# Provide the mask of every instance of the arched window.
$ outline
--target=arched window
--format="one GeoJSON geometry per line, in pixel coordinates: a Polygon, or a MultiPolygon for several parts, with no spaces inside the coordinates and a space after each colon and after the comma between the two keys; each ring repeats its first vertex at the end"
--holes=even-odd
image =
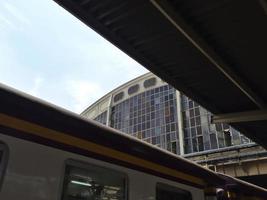
{"type": "Polygon", "coordinates": [[[156,85],[156,78],[154,77],[149,79],[148,79],[144,81],[144,87],[146,88],[151,87],[156,85]]]}
{"type": "Polygon", "coordinates": [[[114,96],[114,102],[118,102],[119,101],[123,98],[124,94],[125,93],[121,92],[117,94],[114,96]]]}
{"type": "Polygon", "coordinates": [[[129,86],[128,93],[130,95],[136,93],[139,89],[139,85],[137,84],[135,85],[134,85],[130,87],[129,86]]]}

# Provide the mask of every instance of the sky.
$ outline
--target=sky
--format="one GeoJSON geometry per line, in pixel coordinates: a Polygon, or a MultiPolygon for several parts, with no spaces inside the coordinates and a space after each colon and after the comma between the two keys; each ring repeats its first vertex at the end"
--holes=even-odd
{"type": "Polygon", "coordinates": [[[110,91],[122,84],[130,80],[147,72],[147,70],[128,56],[85,25],[57,4],[51,0],[0,0],[0,82],[27,93],[74,112],[79,113],[91,104],[110,91]]]}

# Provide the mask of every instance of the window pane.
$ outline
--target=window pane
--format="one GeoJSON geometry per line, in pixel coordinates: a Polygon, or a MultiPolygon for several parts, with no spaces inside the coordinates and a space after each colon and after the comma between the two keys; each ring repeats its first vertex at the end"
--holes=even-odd
{"type": "Polygon", "coordinates": [[[195,119],[193,118],[191,118],[190,121],[191,126],[195,126],[195,119]]]}
{"type": "Polygon", "coordinates": [[[184,143],[185,147],[185,153],[191,153],[192,151],[192,147],[190,139],[186,139],[184,140],[185,144],[184,143]]]}
{"type": "Polygon", "coordinates": [[[217,131],[222,131],[222,124],[220,123],[216,123],[215,126],[217,131]]]}
{"type": "Polygon", "coordinates": [[[190,129],[184,129],[184,138],[186,138],[190,137],[189,130],[190,129]]]}
{"type": "Polygon", "coordinates": [[[195,116],[199,116],[200,114],[200,110],[198,106],[196,109],[195,107],[195,116]]]}
{"type": "Polygon", "coordinates": [[[231,138],[232,139],[231,135],[229,131],[224,131],[225,141],[226,146],[231,146],[232,144],[231,138]]]}
{"type": "Polygon", "coordinates": [[[106,125],[107,119],[107,111],[104,112],[100,114],[95,118],[94,119],[94,120],[99,122],[105,125],[106,125]]]}
{"type": "Polygon", "coordinates": [[[155,85],[156,85],[156,78],[151,78],[144,81],[144,87],[146,88],[151,87],[155,85]]]}
{"type": "Polygon", "coordinates": [[[156,186],[156,200],[191,200],[192,198],[191,193],[188,191],[180,189],[175,187],[160,183],[159,182],[156,186]]]}
{"type": "Polygon", "coordinates": [[[197,119],[194,121],[196,121],[196,125],[198,125],[198,127],[201,123],[201,121],[199,120],[201,120],[199,116],[195,118],[197,119]]]}
{"type": "Polygon", "coordinates": [[[194,110],[192,109],[188,112],[190,112],[190,117],[194,117],[194,110]]]}
{"type": "Polygon", "coordinates": [[[198,152],[197,138],[196,140],[196,138],[192,138],[193,152],[198,152]]]}
{"type": "Polygon", "coordinates": [[[204,149],[203,141],[203,137],[198,137],[197,139],[198,141],[198,145],[199,151],[203,151],[204,149]]]}
{"type": "Polygon", "coordinates": [[[139,89],[139,85],[135,84],[137,85],[131,86],[128,90],[128,94],[130,95],[137,92],[139,89]]]}
{"type": "Polygon", "coordinates": [[[224,136],[223,131],[222,133],[221,131],[217,133],[219,146],[221,148],[225,147],[224,138],[224,136]]]}
{"type": "Polygon", "coordinates": [[[66,167],[64,181],[63,196],[62,200],[100,200],[109,199],[126,200],[126,191],[125,187],[126,183],[126,179],[125,175],[115,171],[97,166],[93,165],[89,165],[83,166],[82,163],[79,167],[68,165],[66,167]]]}
{"type": "Polygon", "coordinates": [[[202,131],[201,126],[198,126],[197,129],[197,135],[202,135],[202,131]]]}
{"type": "Polygon", "coordinates": [[[212,134],[210,134],[211,148],[214,149],[218,148],[216,136],[213,132],[212,134]]]}
{"type": "Polygon", "coordinates": [[[176,142],[172,142],[171,144],[172,148],[172,152],[176,154],[177,152],[177,146],[176,142]]]}
{"type": "Polygon", "coordinates": [[[240,145],[241,141],[240,139],[240,135],[239,132],[232,128],[232,132],[231,130],[232,134],[232,139],[233,145],[240,145]]]}
{"type": "Polygon", "coordinates": [[[189,102],[189,108],[193,108],[193,101],[191,99],[189,102]]]}
{"type": "Polygon", "coordinates": [[[122,99],[124,95],[124,93],[122,92],[119,93],[114,96],[114,102],[116,102],[122,99]]]}
{"type": "Polygon", "coordinates": [[[195,137],[196,135],[196,129],[194,128],[189,129],[191,130],[191,137],[195,137]]]}

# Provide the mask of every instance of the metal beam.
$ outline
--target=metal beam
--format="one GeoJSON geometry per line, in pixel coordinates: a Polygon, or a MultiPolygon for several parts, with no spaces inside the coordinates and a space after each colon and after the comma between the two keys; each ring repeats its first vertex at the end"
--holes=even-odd
{"type": "Polygon", "coordinates": [[[259,3],[260,5],[263,9],[266,15],[267,15],[267,4],[266,0],[259,0],[259,3]]]}
{"type": "Polygon", "coordinates": [[[242,112],[235,113],[223,114],[215,115],[211,117],[211,122],[214,123],[232,123],[243,122],[260,121],[267,120],[267,110],[265,109],[266,110],[261,110],[242,112]]]}
{"type": "Polygon", "coordinates": [[[263,100],[254,92],[251,89],[248,85],[243,82],[242,78],[239,77],[238,74],[234,73],[228,65],[208,46],[204,40],[200,37],[192,30],[178,13],[173,10],[173,9],[166,0],[149,0],[155,8],[159,10],[160,13],[181,33],[188,39],[191,44],[195,46],[216,68],[229,80],[244,94],[253,102],[260,108],[264,108],[265,104],[263,100]]]}

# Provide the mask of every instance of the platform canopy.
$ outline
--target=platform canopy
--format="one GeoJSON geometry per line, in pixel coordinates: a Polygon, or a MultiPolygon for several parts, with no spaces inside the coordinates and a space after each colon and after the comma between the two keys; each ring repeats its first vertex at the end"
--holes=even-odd
{"type": "Polygon", "coordinates": [[[193,0],[62,0],[54,0],[101,35],[148,69],[161,78],[215,114],[213,122],[226,122],[238,129],[247,136],[262,146],[267,147],[267,113],[265,109],[267,100],[267,0],[209,0],[203,1],[193,0]]]}

